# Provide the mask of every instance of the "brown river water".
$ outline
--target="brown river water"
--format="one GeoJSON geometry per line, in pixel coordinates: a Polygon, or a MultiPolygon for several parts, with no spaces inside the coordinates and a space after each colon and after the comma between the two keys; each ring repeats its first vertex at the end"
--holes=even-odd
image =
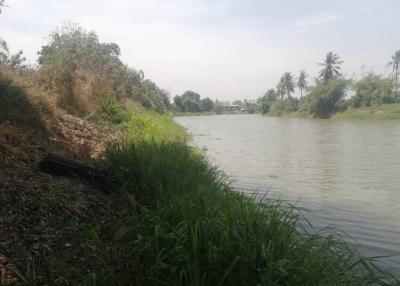
{"type": "Polygon", "coordinates": [[[177,117],[176,121],[187,129],[193,136],[192,144],[204,150],[212,163],[218,166],[233,180],[233,184],[238,190],[266,194],[270,197],[286,200],[310,211],[304,214],[316,228],[333,227],[342,230],[353,239],[346,238],[359,249],[362,254],[369,256],[386,256],[379,259],[378,265],[400,275],[400,121],[343,121],[288,118],[278,118],[259,115],[243,115],[222,115],[177,117]]]}

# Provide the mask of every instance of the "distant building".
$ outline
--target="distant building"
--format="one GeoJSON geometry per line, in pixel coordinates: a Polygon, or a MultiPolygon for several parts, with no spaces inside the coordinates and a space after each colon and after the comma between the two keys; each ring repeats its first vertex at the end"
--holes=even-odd
{"type": "Polygon", "coordinates": [[[240,105],[235,105],[231,104],[233,105],[227,105],[223,106],[223,111],[226,113],[241,113],[242,111],[242,109],[240,105]]]}

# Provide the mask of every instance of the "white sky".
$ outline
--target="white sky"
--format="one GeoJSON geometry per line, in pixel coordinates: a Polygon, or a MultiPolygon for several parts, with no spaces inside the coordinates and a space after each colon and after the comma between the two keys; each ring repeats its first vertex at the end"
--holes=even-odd
{"type": "Polygon", "coordinates": [[[290,71],[296,75],[304,68],[310,76],[316,76],[319,69],[317,63],[321,62],[327,52],[333,51],[339,54],[345,62],[343,72],[348,76],[359,75],[362,69],[388,74],[390,70],[386,65],[394,51],[400,48],[400,0],[283,0],[279,1],[257,0],[142,0],[11,0],[5,1],[10,8],[5,8],[0,16],[0,36],[7,41],[13,50],[23,49],[26,55],[33,64],[36,59],[36,53],[46,41],[46,37],[56,26],[64,21],[79,23],[86,29],[96,31],[102,41],[118,43],[121,48],[123,61],[134,68],[144,70],[145,74],[173,96],[190,89],[208,97],[221,100],[252,99],[259,97],[268,89],[275,86],[283,72],[290,71]]]}

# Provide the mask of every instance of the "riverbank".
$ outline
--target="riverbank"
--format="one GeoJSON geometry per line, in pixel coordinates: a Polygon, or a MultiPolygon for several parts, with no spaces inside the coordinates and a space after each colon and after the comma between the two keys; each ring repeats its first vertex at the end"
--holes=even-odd
{"type": "Polygon", "coordinates": [[[216,113],[214,112],[173,112],[173,116],[197,116],[212,115],[216,115],[216,113]]]}
{"type": "MultiPolygon", "coordinates": [[[[350,107],[345,110],[346,111],[334,113],[329,119],[340,120],[395,120],[400,119],[400,104],[382,104],[377,106],[354,108],[350,107]]],[[[277,117],[307,118],[311,119],[314,117],[309,112],[300,110],[295,112],[282,112],[278,113],[270,112],[263,115],[267,115],[277,117]]]]}
{"type": "Polygon", "coordinates": [[[337,234],[330,232],[312,233],[298,210],[281,202],[267,200],[257,201],[234,191],[225,175],[207,162],[204,156],[187,145],[188,136],[182,127],[176,124],[170,116],[148,111],[131,102],[103,102],[102,113],[91,116],[71,114],[51,103],[51,97],[34,91],[22,92],[13,84],[5,83],[7,94],[12,101],[2,101],[0,106],[8,106],[13,111],[2,123],[0,130],[1,177],[0,264],[2,284],[43,285],[59,284],[74,285],[320,285],[396,285],[396,279],[378,269],[345,243],[337,234]],[[103,171],[106,176],[85,180],[75,176],[62,178],[40,172],[36,166],[47,152],[54,152],[95,165],[103,171]],[[35,121],[24,119],[25,114],[35,115],[35,121]],[[15,105],[15,96],[25,98],[15,105]]]}
{"type": "Polygon", "coordinates": [[[346,119],[350,120],[354,119],[359,120],[389,120],[400,119],[400,104],[399,103],[395,104],[384,104],[368,107],[353,108],[349,108],[343,112],[337,113],[331,118],[336,119],[346,119]]]}

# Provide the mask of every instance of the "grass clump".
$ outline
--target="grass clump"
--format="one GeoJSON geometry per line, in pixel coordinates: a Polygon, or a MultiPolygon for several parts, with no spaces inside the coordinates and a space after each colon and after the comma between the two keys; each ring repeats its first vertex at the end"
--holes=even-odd
{"type": "Polygon", "coordinates": [[[204,157],[183,143],[172,142],[160,143],[149,141],[140,141],[121,147],[113,147],[107,153],[111,174],[110,185],[123,191],[132,204],[134,221],[131,226],[132,237],[123,247],[124,256],[114,257],[116,265],[123,265],[123,271],[112,271],[102,275],[113,281],[112,275],[122,284],[149,285],[398,285],[398,281],[388,274],[381,271],[351,248],[337,234],[327,233],[308,233],[303,226],[300,213],[294,208],[277,201],[262,200],[256,201],[231,189],[225,175],[209,164],[204,157]]]}
{"type": "Polygon", "coordinates": [[[103,97],[99,97],[97,100],[97,111],[100,115],[101,119],[110,122],[114,124],[119,124],[129,119],[128,114],[125,107],[118,101],[112,97],[104,96],[103,97]]]}
{"type": "Polygon", "coordinates": [[[128,116],[128,120],[122,125],[122,129],[129,135],[129,141],[137,142],[143,140],[148,141],[161,142],[165,141],[170,142],[176,141],[181,142],[186,142],[189,137],[184,128],[177,124],[170,115],[166,114],[149,111],[136,112],[130,111],[128,116]]]}

